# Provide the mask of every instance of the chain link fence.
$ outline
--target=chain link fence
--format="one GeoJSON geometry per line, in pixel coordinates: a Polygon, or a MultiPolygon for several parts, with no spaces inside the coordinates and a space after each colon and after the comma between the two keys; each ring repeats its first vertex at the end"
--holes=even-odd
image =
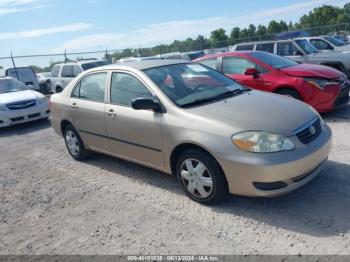
{"type": "MultiPolygon", "coordinates": [[[[279,33],[267,34],[250,36],[233,39],[228,38],[227,40],[214,42],[209,39],[201,39],[201,41],[196,40],[189,44],[182,41],[178,41],[178,45],[174,43],[170,45],[159,45],[155,47],[147,48],[115,49],[109,49],[96,51],[78,52],[67,52],[67,50],[61,53],[41,54],[17,55],[11,52],[8,57],[0,57],[0,66],[4,68],[23,67],[32,66],[35,71],[39,70],[39,65],[41,70],[50,71],[53,64],[61,62],[73,61],[77,60],[93,58],[100,59],[107,59],[115,63],[115,57],[120,58],[123,56],[130,56],[143,57],[175,52],[183,52],[205,50],[206,53],[210,53],[224,51],[228,51],[228,46],[244,42],[273,40],[279,33]]],[[[295,30],[309,32],[311,36],[328,34],[348,36],[350,33],[350,23],[342,23],[344,24],[327,25],[308,28],[301,28],[295,30]]]]}

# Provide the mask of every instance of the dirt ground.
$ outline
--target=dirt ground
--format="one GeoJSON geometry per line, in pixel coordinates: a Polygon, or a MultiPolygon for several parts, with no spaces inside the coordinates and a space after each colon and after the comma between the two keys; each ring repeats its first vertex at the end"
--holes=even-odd
{"type": "Polygon", "coordinates": [[[84,163],[76,162],[71,158],[65,148],[63,139],[55,134],[47,120],[0,130],[0,254],[189,254],[350,254],[350,107],[324,116],[331,127],[334,135],[333,148],[325,169],[314,181],[302,188],[288,195],[272,199],[261,199],[231,196],[221,205],[213,207],[206,207],[192,201],[183,194],[175,178],[135,164],[103,155],[96,155],[84,163]]]}

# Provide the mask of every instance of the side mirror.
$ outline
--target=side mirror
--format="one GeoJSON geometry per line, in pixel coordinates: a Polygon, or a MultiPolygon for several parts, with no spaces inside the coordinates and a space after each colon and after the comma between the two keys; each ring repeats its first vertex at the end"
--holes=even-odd
{"type": "Polygon", "coordinates": [[[154,97],[152,98],[147,98],[139,97],[141,98],[137,98],[133,99],[131,104],[133,109],[138,110],[152,110],[155,112],[161,112],[161,105],[158,99],[154,97]]]}
{"type": "Polygon", "coordinates": [[[248,68],[244,73],[245,75],[252,76],[255,78],[258,78],[260,73],[259,72],[259,71],[254,68],[248,68]]]}

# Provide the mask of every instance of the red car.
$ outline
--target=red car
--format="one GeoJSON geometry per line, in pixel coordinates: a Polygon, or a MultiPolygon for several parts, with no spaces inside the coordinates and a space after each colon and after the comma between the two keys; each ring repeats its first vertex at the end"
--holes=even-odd
{"type": "Polygon", "coordinates": [[[220,72],[248,87],[290,96],[303,101],[312,106],[319,112],[325,112],[334,110],[348,104],[349,100],[350,83],[345,74],[332,68],[325,66],[309,64],[300,64],[289,59],[265,52],[253,51],[238,52],[222,53],[204,56],[194,61],[215,69],[220,72]]]}

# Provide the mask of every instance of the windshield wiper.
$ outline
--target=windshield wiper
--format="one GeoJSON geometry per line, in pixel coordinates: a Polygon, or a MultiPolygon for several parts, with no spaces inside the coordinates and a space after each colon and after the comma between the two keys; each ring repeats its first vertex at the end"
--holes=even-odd
{"type": "Polygon", "coordinates": [[[216,96],[200,99],[195,100],[191,102],[180,106],[182,108],[184,108],[199,105],[217,100],[218,100],[230,97],[236,96],[243,93],[250,91],[250,89],[246,88],[244,89],[237,89],[228,91],[220,94],[216,96]]]}

